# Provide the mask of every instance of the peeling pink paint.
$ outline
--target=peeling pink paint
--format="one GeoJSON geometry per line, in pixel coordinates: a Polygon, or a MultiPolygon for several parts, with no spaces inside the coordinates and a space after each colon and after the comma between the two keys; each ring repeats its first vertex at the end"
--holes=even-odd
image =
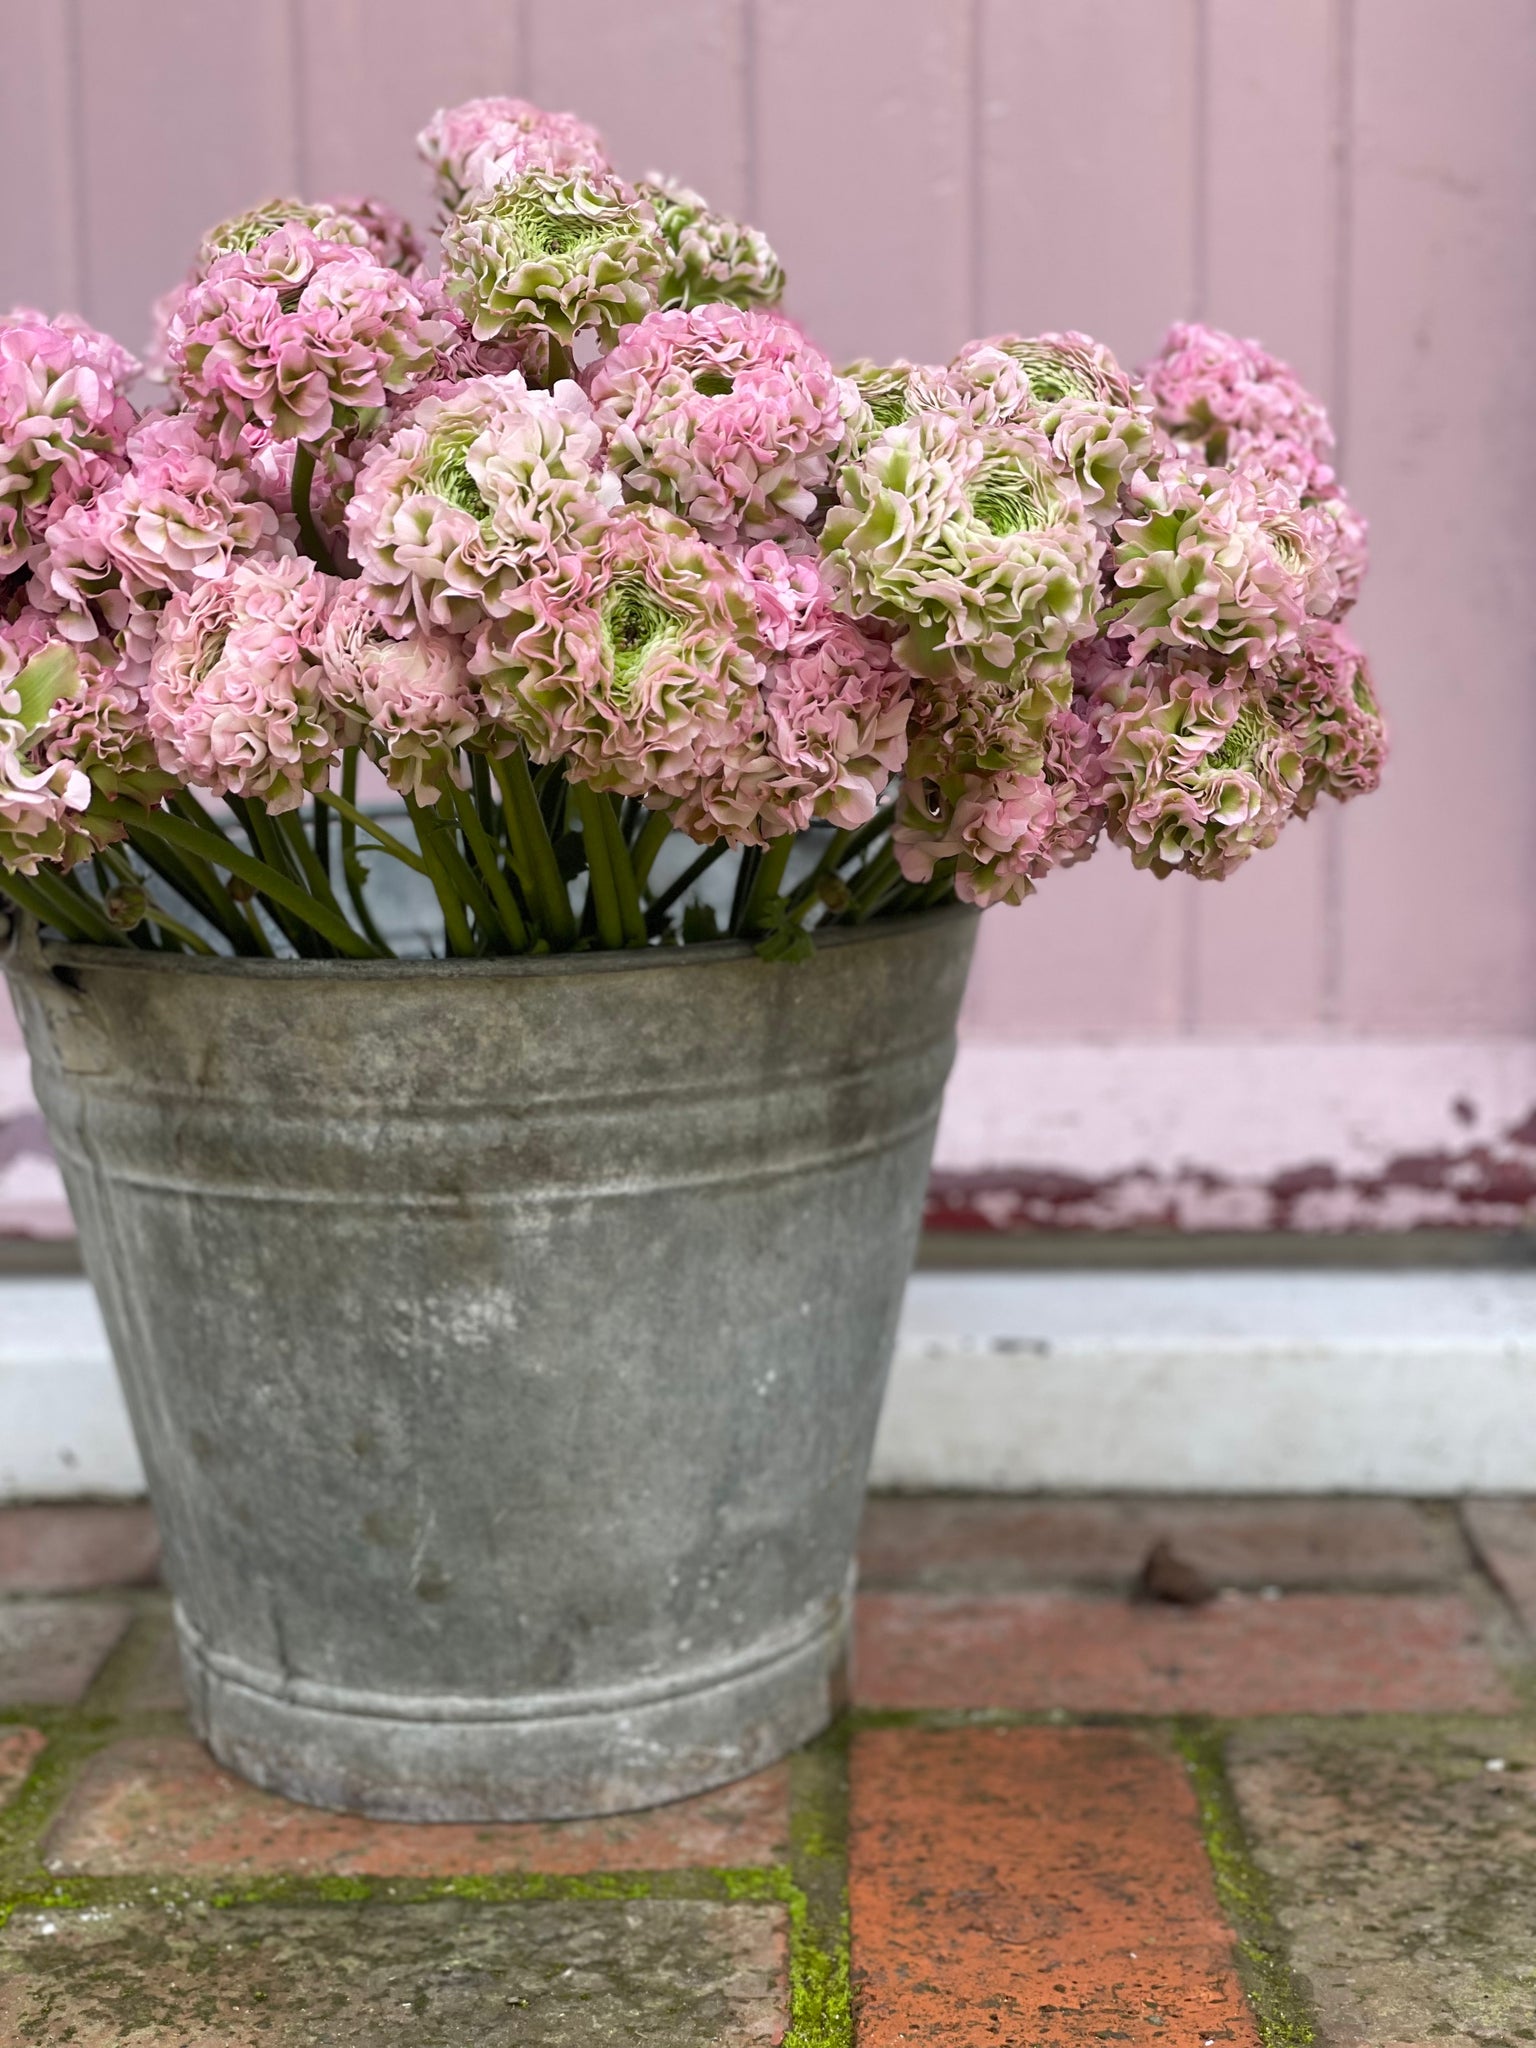
{"type": "Polygon", "coordinates": [[[924,1221],[929,1230],[988,1232],[1106,1232],[1140,1230],[1335,1233],[1456,1228],[1509,1230],[1536,1224],[1536,1113],[1535,1108],[1492,1144],[1397,1155],[1372,1172],[1345,1172],[1326,1161],[1305,1162],[1264,1176],[1227,1175],[1211,1168],[1142,1166],[1095,1177],[1023,1166],[975,1172],[937,1171],[931,1180],[924,1221]]]}

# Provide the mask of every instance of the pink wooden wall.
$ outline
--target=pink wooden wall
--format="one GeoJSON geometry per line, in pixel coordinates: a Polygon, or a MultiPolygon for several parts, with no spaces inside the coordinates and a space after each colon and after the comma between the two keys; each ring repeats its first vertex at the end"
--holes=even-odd
{"type": "Polygon", "coordinates": [[[203,224],[272,191],[373,189],[427,217],[411,136],[438,103],[510,90],[596,119],[625,170],[664,165],[765,226],[787,262],[791,308],[833,352],[943,356],[975,332],[1085,325],[1133,361],[1180,315],[1260,333],[1333,405],[1347,481],[1374,521],[1377,568],[1359,617],[1397,733],[1391,781],[1377,800],[1317,817],[1223,888],[1150,880],[1111,851],[987,924],[970,1012],[978,1040],[1281,1035],[1497,1040],[1536,1028],[1531,771],[1536,745],[1529,597],[1536,157],[1536,8],[1524,0],[769,0],[1,0],[0,106],[10,183],[0,234],[0,298],[73,305],[137,343],[151,294],[177,275],[203,224]]]}

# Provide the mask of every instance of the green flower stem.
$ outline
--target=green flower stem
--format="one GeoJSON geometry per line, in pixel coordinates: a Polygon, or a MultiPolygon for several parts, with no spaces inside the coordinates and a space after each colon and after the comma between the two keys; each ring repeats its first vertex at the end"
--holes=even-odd
{"type": "Polygon", "coordinates": [[[215,949],[189,927],[163,910],[151,900],[146,906],[145,913],[146,920],[160,930],[167,933],[188,950],[204,956],[215,957],[215,949]]]}
{"type": "Polygon", "coordinates": [[[347,958],[372,958],[373,949],[338,912],[314,900],[285,874],[239,848],[223,836],[164,812],[148,812],[134,821],[135,832],[160,841],[233,874],[328,941],[347,958]]]}
{"type": "Polygon", "coordinates": [[[475,751],[468,755],[471,782],[476,810],[486,833],[494,839],[499,830],[499,810],[493,794],[489,769],[482,753],[475,751]]]}
{"type": "Polygon", "coordinates": [[[667,915],[677,901],[687,893],[706,871],[730,850],[727,842],[721,838],[707,848],[651,903],[647,915],[648,928],[653,936],[662,933],[666,927],[667,915]]]}
{"type": "Polygon", "coordinates": [[[59,930],[67,942],[81,943],[87,935],[75,918],[72,904],[68,911],[60,911],[47,894],[36,887],[41,876],[28,877],[6,870],[0,877],[0,889],[14,905],[28,914],[41,926],[51,926],[59,930]]]}
{"type": "MultiPolygon", "coordinates": [[[[354,746],[343,750],[342,793],[338,807],[340,820],[340,848],[343,879],[357,919],[365,935],[384,957],[395,957],[371,915],[366,900],[367,870],[357,849],[356,834],[358,824],[362,822],[372,833],[376,829],[356,805],[359,750],[354,746]]],[[[409,852],[398,842],[391,842],[400,846],[401,855],[409,852]]],[[[417,864],[419,858],[412,853],[410,861],[417,864]]]]}
{"type": "Polygon", "coordinates": [[[320,869],[329,885],[331,873],[330,832],[330,814],[328,808],[317,800],[313,807],[312,825],[314,852],[320,869]]]}
{"type": "Polygon", "coordinates": [[[762,849],[749,846],[742,850],[736,878],[728,924],[728,931],[731,937],[740,937],[744,929],[747,909],[763,859],[762,849]]]}
{"type": "MultiPolygon", "coordinates": [[[[228,801],[239,819],[257,855],[292,884],[309,893],[296,867],[288,840],[262,804],[230,796],[228,801]]],[[[274,903],[273,914],[286,939],[303,958],[328,957],[326,948],[301,920],[274,903]]]]}
{"type": "Polygon", "coordinates": [[[453,802],[466,843],[488,891],[501,931],[515,950],[526,951],[530,943],[528,930],[503,871],[494,846],[481,819],[474,795],[450,783],[453,802]]]}
{"type": "Polygon", "coordinates": [[[296,443],[291,483],[291,501],[304,551],[324,573],[334,576],[338,571],[314,516],[311,499],[316,457],[315,446],[300,440],[296,443]]]}
{"type": "Polygon", "coordinates": [[[903,879],[893,851],[888,845],[868,862],[854,884],[852,901],[846,914],[849,922],[859,924],[868,921],[892,891],[901,888],[903,879]]]}
{"type": "Polygon", "coordinates": [[[827,875],[834,871],[846,855],[854,834],[851,830],[841,829],[832,835],[810,874],[802,880],[788,898],[787,907],[791,915],[803,914],[810,909],[819,896],[820,888],[827,875]]]}
{"type": "Polygon", "coordinates": [[[227,938],[236,954],[243,957],[271,957],[272,948],[258,921],[232,898],[210,865],[193,857],[182,856],[163,844],[145,843],[128,824],[129,842],[138,858],[227,938]]]}
{"type": "Polygon", "coordinates": [[[508,837],[515,867],[548,941],[557,949],[569,948],[576,936],[576,921],[570,905],[569,890],[560,869],[524,754],[520,749],[507,758],[492,757],[490,765],[501,790],[508,837]]]}
{"type": "Polygon", "coordinates": [[[427,870],[442,911],[449,954],[458,957],[473,957],[477,951],[460,899],[443,856],[440,830],[414,798],[406,795],[405,804],[415,829],[427,870]]]}
{"type": "Polygon", "coordinates": [[[749,936],[762,931],[769,904],[781,893],[784,874],[794,843],[794,834],[786,834],[771,843],[763,853],[747,897],[743,915],[743,929],[749,936]]]}
{"type": "Polygon", "coordinates": [[[889,809],[878,812],[862,826],[854,830],[843,829],[835,833],[810,875],[796,887],[789,899],[789,907],[792,912],[804,909],[818,896],[828,875],[836,872],[863,853],[870,844],[890,829],[893,819],[889,809]]]}
{"type": "Polygon", "coordinates": [[[33,888],[43,900],[53,906],[52,914],[55,922],[62,916],[72,916],[89,942],[123,948],[130,946],[131,942],[107,917],[104,911],[77,882],[43,869],[30,879],[33,888]]]}
{"type": "Polygon", "coordinates": [[[340,915],[344,915],[331,885],[329,875],[305,833],[299,811],[290,811],[273,816],[273,821],[286,838],[301,880],[305,881],[317,899],[340,915]]]}
{"type": "Polygon", "coordinates": [[[647,942],[648,934],[629,848],[623,833],[617,799],[608,796],[601,801],[601,819],[609,865],[613,878],[625,946],[644,946],[647,942]]]}
{"type": "Polygon", "coordinates": [[[390,833],[356,805],[351,796],[326,790],[315,793],[321,804],[337,812],[343,823],[343,848],[349,844],[349,833],[357,829],[367,832],[380,849],[419,874],[426,875],[428,871],[425,861],[402,841],[390,833]]]}
{"type": "Polygon", "coordinates": [[[571,795],[580,823],[588,870],[591,899],[599,942],[606,949],[620,950],[624,945],[626,937],[610,855],[608,834],[605,829],[604,814],[611,816],[606,798],[583,783],[572,783],[571,795]]]}
{"type": "Polygon", "coordinates": [[[638,834],[631,852],[631,861],[637,886],[643,892],[656,857],[672,831],[670,814],[664,810],[650,813],[638,834]]]}

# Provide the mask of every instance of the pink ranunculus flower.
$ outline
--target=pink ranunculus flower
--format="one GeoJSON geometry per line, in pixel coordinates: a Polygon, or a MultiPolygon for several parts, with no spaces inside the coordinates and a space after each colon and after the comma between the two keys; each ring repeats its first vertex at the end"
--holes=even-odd
{"type": "Polygon", "coordinates": [[[1250,458],[1301,496],[1328,496],[1335,479],[1330,463],[1334,439],[1324,406],[1308,392],[1292,369],[1256,343],[1198,323],[1177,323],[1169,331],[1160,353],[1140,370],[1161,424],[1177,443],[1210,466],[1226,467],[1250,458]]]}
{"type": "Polygon", "coordinates": [[[1069,332],[1027,337],[1004,335],[967,344],[949,365],[948,384],[965,415],[976,427],[1033,425],[1047,438],[1057,459],[1077,483],[1086,510],[1102,525],[1114,521],[1122,487],[1153,454],[1156,431],[1149,399],[1105,347],[1086,334],[1069,332]]]}
{"type": "Polygon", "coordinates": [[[432,172],[447,211],[455,211],[469,194],[514,181],[527,170],[608,172],[611,168],[599,132],[573,114],[546,111],[515,97],[484,97],[438,111],[417,137],[418,152],[432,172]]]}
{"type": "Polygon", "coordinates": [[[377,262],[415,280],[424,270],[425,250],[413,227],[402,214],[382,200],[356,196],[316,202],[284,197],[273,198],[215,225],[204,234],[188,273],[153,302],[152,333],[144,367],[157,382],[169,382],[173,367],[168,351],[170,332],[191,290],[204,279],[215,262],[232,253],[248,251],[280,228],[305,229],[327,243],[349,246],[372,255],[377,262]]]}
{"type": "Polygon", "coordinates": [[[608,461],[631,497],[648,500],[685,517],[712,539],[761,538],[790,534],[812,514],[842,452],[858,405],[856,391],[790,321],[770,311],[710,305],[654,312],[626,332],[589,375],[588,386],[609,444],[608,461]]]}
{"type": "Polygon", "coordinates": [[[669,253],[668,267],[659,289],[659,303],[666,307],[686,307],[727,302],[742,306],[773,306],[781,299],[785,282],[782,266],[766,237],[758,230],[714,211],[698,192],[657,172],[638,183],[637,192],[652,208],[659,233],[669,253]]]}
{"type": "Polygon", "coordinates": [[[109,798],[126,798],[152,806],[177,784],[162,768],[148,716],[148,671],[143,665],[119,655],[109,642],[100,641],[88,646],[74,646],[78,677],[77,687],[55,705],[34,746],[34,755],[42,764],[71,766],[85,773],[93,787],[109,798]]]}
{"type": "Polygon", "coordinates": [[[333,217],[355,223],[364,231],[367,246],[376,261],[408,278],[417,279],[427,260],[427,250],[415,227],[404,214],[384,200],[368,195],[338,195],[324,204],[331,209],[333,217]]]}
{"type": "Polygon", "coordinates": [[[333,586],[306,558],[259,556],[240,560],[225,577],[176,594],[164,613],[151,665],[149,719],[164,770],[191,786],[215,793],[261,798],[273,812],[296,809],[307,790],[322,785],[339,742],[339,718],[325,695],[320,646],[333,586]]]}
{"type": "Polygon", "coordinates": [[[932,702],[920,695],[912,748],[893,837],[898,863],[909,882],[929,882],[943,863],[950,862],[959,899],[982,906],[1023,901],[1052,867],[1077,863],[1092,854],[1105,818],[1100,742],[1093,726],[1074,706],[1056,706],[1039,728],[1016,725],[993,736],[993,745],[964,745],[932,702]]]}
{"type": "Polygon", "coordinates": [[[445,226],[442,239],[446,288],[468,318],[474,339],[488,341],[529,327],[544,330],[563,348],[572,349],[578,336],[592,331],[605,347],[626,324],[639,320],[655,306],[668,259],[649,204],[615,176],[584,170],[564,172],[530,169],[514,181],[471,194],[445,226]]]}
{"type": "Polygon", "coordinates": [[[1221,879],[1253,853],[1272,844],[1304,789],[1305,763],[1297,735],[1274,717],[1261,679],[1239,667],[1212,674],[1168,660],[1125,671],[1123,680],[1102,686],[1089,712],[1103,747],[1109,837],[1128,848],[1135,864],[1163,875],[1181,870],[1202,879],[1221,879]]]}
{"type": "Polygon", "coordinates": [[[758,636],[766,658],[757,690],[741,692],[736,716],[726,730],[712,729],[695,748],[691,786],[680,776],[671,815],[675,826],[699,841],[722,836],[733,844],[763,844],[822,819],[845,829],[865,824],[874,814],[880,797],[905,760],[912,688],[885,641],[835,613],[813,552],[790,555],[776,542],[762,542],[739,557],[756,603],[758,636]]]}
{"type": "Polygon", "coordinates": [[[457,750],[477,735],[485,717],[466,664],[462,643],[449,634],[427,630],[382,610],[366,587],[347,585],[329,611],[321,644],[326,694],[346,725],[362,730],[363,743],[395,789],[429,804],[437,802],[452,782],[466,783],[457,750]]]}
{"type": "Polygon", "coordinates": [[[1123,595],[1111,611],[1111,632],[1128,640],[1132,662],[1142,661],[1157,647],[1189,650],[1257,668],[1293,644],[1309,608],[1309,580],[1318,573],[1318,561],[1305,553],[1293,495],[1252,469],[1209,469],[1174,458],[1160,463],[1156,477],[1142,471],[1129,489],[1130,507],[1113,531],[1114,584],[1123,595]]]}
{"type": "MultiPolygon", "coordinates": [[[[27,664],[47,647],[60,644],[49,618],[25,606],[14,619],[0,621],[0,868],[31,876],[43,865],[65,865],[91,851],[97,839],[79,817],[91,803],[91,781],[74,760],[48,757],[46,743],[52,712],[38,724],[25,718],[18,682],[27,664]]],[[[78,670],[86,668],[93,658],[72,649],[78,670]]]]}
{"type": "Polygon", "coordinates": [[[189,414],[147,414],[127,439],[127,470],[88,504],[68,507],[50,526],[32,584],[33,603],[57,617],[58,630],[73,641],[89,642],[104,630],[121,637],[127,660],[142,667],[149,662],[161,608],[170,594],[223,576],[236,556],[258,551],[285,552],[276,511],[254,494],[240,469],[223,466],[189,414]]]}
{"type": "Polygon", "coordinates": [[[613,519],[588,551],[580,581],[537,579],[522,587],[508,616],[490,620],[476,637],[470,661],[489,713],[541,762],[563,759],[572,778],[666,807],[694,790],[700,754],[730,743],[748,696],[757,692],[765,678],[751,585],[737,561],[673,516],[638,506],[613,519]]]}
{"type": "Polygon", "coordinates": [[[1387,732],[1365,658],[1350,636],[1334,622],[1311,622],[1303,629],[1296,651],[1261,675],[1270,709],[1301,751],[1305,778],[1295,804],[1299,815],[1310,811],[1320,794],[1345,801],[1378,788],[1388,752],[1387,732]]]}
{"type": "Polygon", "coordinates": [[[258,426],[277,440],[319,441],[422,378],[453,331],[414,284],[376,261],[370,253],[321,239],[303,227],[280,227],[253,247],[218,257],[171,318],[166,344],[176,384],[214,433],[222,456],[234,454],[247,427],[258,426]]]}
{"type": "Polygon", "coordinates": [[[1040,431],[1025,425],[977,430],[948,412],[922,412],[887,430],[839,474],[839,501],[827,514],[820,541],[837,603],[853,616],[882,618],[897,630],[896,653],[913,673],[933,682],[975,682],[1012,688],[1032,679],[1053,702],[1070,693],[1066,659],[1072,643],[1093,633],[1103,538],[1040,431]]]}
{"type": "Polygon", "coordinates": [[[413,611],[421,624],[469,632],[486,617],[505,616],[530,578],[541,575],[555,586],[575,573],[583,550],[597,541],[619,496],[618,484],[602,469],[602,439],[589,402],[575,382],[562,381],[551,391],[534,391],[514,372],[501,377],[470,380],[423,400],[389,439],[376,445],[365,458],[346,517],[351,549],[381,607],[401,617],[413,611]]]}
{"type": "Polygon", "coordinates": [[[70,314],[51,320],[31,309],[20,308],[0,318],[0,577],[26,566],[52,517],[67,504],[82,502],[107,483],[123,468],[124,444],[136,415],[124,392],[138,372],[139,364],[111,339],[70,314]]]}

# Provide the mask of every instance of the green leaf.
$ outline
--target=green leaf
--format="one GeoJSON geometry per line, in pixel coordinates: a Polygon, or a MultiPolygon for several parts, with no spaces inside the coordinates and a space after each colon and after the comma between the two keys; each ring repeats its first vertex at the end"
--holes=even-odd
{"type": "Polygon", "coordinates": [[[72,694],[78,685],[79,675],[77,658],[73,649],[61,643],[52,643],[38,652],[21,670],[13,685],[20,702],[20,716],[26,731],[30,734],[43,724],[59,701],[72,694]]]}
{"type": "Polygon", "coordinates": [[[682,937],[685,944],[703,943],[717,939],[720,935],[718,919],[713,905],[697,902],[689,902],[684,907],[682,918],[682,937]]]}
{"type": "Polygon", "coordinates": [[[801,964],[815,957],[815,946],[811,937],[790,912],[783,896],[772,898],[761,916],[766,932],[755,948],[757,956],[771,963],[801,964]]]}

